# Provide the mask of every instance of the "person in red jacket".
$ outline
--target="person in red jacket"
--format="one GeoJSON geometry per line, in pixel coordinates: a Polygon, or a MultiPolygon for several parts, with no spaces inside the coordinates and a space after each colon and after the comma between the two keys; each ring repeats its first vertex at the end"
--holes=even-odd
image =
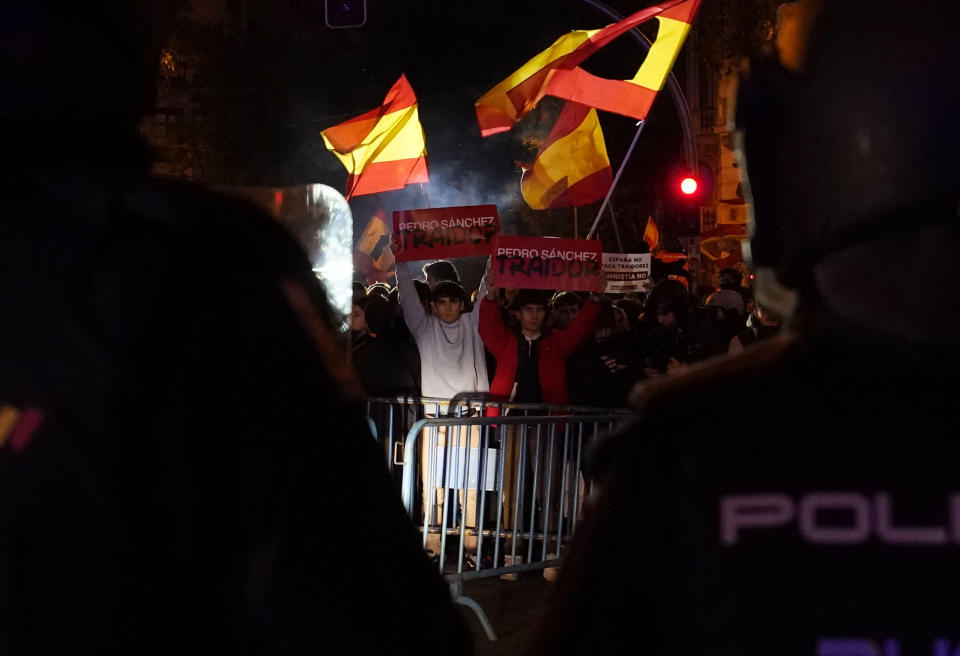
{"type": "Polygon", "coordinates": [[[544,294],[536,290],[519,290],[514,303],[514,312],[519,322],[519,332],[512,331],[504,324],[500,308],[496,302],[497,289],[488,282],[488,291],[480,306],[479,333],[485,346],[495,358],[497,363],[496,372],[490,386],[490,394],[507,400],[522,403],[568,404],[570,399],[566,384],[566,359],[593,330],[600,310],[599,297],[593,294],[573,320],[564,329],[544,332],[547,301],[544,294]]]}
{"type": "MultiPolygon", "coordinates": [[[[546,316],[547,294],[539,290],[519,290],[513,305],[519,329],[510,330],[505,324],[497,300],[497,289],[487,273],[487,295],[482,299],[479,309],[479,332],[485,346],[497,360],[496,372],[490,386],[492,395],[517,403],[568,404],[570,400],[566,384],[566,360],[594,329],[600,310],[599,297],[592,294],[589,300],[565,328],[547,332],[544,325],[546,316]]],[[[562,498],[559,483],[563,456],[548,458],[551,443],[555,453],[563,453],[562,440],[540,442],[540,437],[527,439],[526,467],[520,467],[521,453],[519,435],[511,427],[509,441],[504,445],[503,510],[503,526],[514,534],[525,527],[523,513],[532,494],[536,494],[539,509],[544,505],[546,489],[552,490],[550,507],[561,513],[557,500],[562,498]],[[515,498],[515,490],[522,490],[520,504],[515,498]],[[548,478],[546,474],[548,462],[553,463],[548,478]],[[534,477],[534,466],[541,474],[534,477]],[[531,483],[536,480],[536,491],[531,483]]],[[[551,519],[540,512],[539,521],[544,535],[550,532],[551,519]]],[[[505,557],[505,564],[515,564],[520,557],[512,554],[505,557]]],[[[511,573],[500,577],[516,581],[517,574],[511,573]]],[[[492,407],[487,414],[496,415],[500,411],[492,407]]]]}

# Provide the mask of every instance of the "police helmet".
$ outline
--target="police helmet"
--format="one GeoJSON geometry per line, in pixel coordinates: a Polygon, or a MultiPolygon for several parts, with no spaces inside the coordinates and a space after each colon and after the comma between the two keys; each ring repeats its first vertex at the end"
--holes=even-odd
{"type": "Polygon", "coordinates": [[[741,156],[745,157],[746,189],[753,206],[749,258],[754,269],[770,268],[788,287],[803,287],[814,264],[829,253],[913,226],[919,221],[956,221],[960,171],[960,40],[956,36],[960,5],[952,0],[922,0],[918,2],[879,0],[868,5],[841,0],[808,1],[781,6],[777,51],[752,62],[739,87],[736,116],[741,156]],[[791,49],[782,39],[789,33],[801,42],[791,49]]]}

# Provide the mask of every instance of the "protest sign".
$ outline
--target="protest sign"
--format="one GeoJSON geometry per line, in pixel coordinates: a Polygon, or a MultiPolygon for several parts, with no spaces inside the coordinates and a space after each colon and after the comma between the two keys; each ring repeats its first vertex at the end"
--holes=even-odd
{"type": "Polygon", "coordinates": [[[607,282],[605,292],[610,293],[627,293],[644,291],[644,284],[650,279],[651,253],[634,254],[604,253],[602,259],[607,282]]]}
{"type": "Polygon", "coordinates": [[[491,240],[499,233],[500,224],[496,205],[478,205],[472,206],[416,209],[393,212],[393,231],[400,246],[396,256],[396,261],[409,261],[448,258],[491,254],[491,240]]]}
{"type": "Polygon", "coordinates": [[[603,288],[601,273],[602,249],[598,240],[560,239],[541,237],[501,236],[493,239],[492,270],[495,285],[499,287],[602,292],[603,288]]]}

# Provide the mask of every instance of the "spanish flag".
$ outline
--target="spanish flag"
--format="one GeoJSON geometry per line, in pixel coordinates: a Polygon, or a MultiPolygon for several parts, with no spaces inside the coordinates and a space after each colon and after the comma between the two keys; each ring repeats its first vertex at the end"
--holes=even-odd
{"type": "Polygon", "coordinates": [[[363,273],[366,277],[368,282],[385,282],[395,274],[396,268],[394,256],[389,246],[390,234],[390,229],[385,219],[385,212],[379,208],[369,221],[357,243],[354,260],[355,270],[363,273]]]}
{"type": "Polygon", "coordinates": [[[508,130],[534,107],[546,94],[641,120],[645,118],[657,93],[662,87],[688,32],[701,0],[674,0],[639,11],[620,21],[598,30],[577,30],[560,37],[548,48],[529,61],[474,103],[482,136],[487,136],[508,130]],[[584,60],[616,38],[640,24],[655,17],[659,23],[657,37],[636,75],[630,80],[608,80],[591,75],[579,67],[584,60]]]}
{"type": "Polygon", "coordinates": [[[584,205],[602,199],[612,185],[612,172],[596,110],[585,105],[567,102],[532,166],[525,171],[521,181],[521,192],[528,205],[533,209],[543,209],[584,205]]]}
{"type": "Polygon", "coordinates": [[[386,96],[382,106],[321,132],[327,148],[337,156],[349,172],[345,198],[403,188],[407,184],[428,182],[424,133],[418,117],[418,107],[415,95],[405,76],[401,75],[386,96]]]}
{"type": "Polygon", "coordinates": [[[659,231],[652,217],[648,217],[644,232],[643,239],[648,245],[652,253],[655,250],[659,241],[659,231]]]}

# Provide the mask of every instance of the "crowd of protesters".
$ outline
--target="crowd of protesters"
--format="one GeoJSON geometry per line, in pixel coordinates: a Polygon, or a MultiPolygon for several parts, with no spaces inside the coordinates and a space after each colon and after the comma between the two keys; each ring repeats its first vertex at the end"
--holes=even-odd
{"type": "Polygon", "coordinates": [[[656,378],[713,356],[737,352],[780,331],[777,320],[756,302],[737,269],[725,268],[719,274],[719,285],[700,294],[690,293],[687,282],[667,275],[650,281],[643,292],[624,294],[590,294],[495,288],[487,276],[473,295],[464,290],[458,271],[451,262],[439,260],[418,268],[412,263],[399,263],[396,289],[382,282],[367,286],[354,282],[351,334],[352,361],[368,394],[375,396],[405,395],[450,398],[459,393],[488,393],[494,400],[586,406],[624,406],[631,389],[639,382],[656,378]]]}

